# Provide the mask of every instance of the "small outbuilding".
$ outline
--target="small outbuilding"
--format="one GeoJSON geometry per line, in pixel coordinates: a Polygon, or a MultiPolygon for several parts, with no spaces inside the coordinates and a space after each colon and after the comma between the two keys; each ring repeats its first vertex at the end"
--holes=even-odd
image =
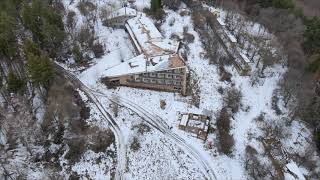
{"type": "Polygon", "coordinates": [[[179,129],[180,129],[193,134],[196,137],[203,140],[206,140],[208,134],[210,119],[208,116],[198,114],[188,113],[182,113],[184,114],[180,114],[179,118],[180,122],[179,125],[179,129]]]}

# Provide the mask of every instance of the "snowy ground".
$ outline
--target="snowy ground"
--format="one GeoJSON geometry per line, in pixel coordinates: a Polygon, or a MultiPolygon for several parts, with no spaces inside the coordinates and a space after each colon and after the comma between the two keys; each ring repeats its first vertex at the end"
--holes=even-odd
{"type": "MultiPolygon", "coordinates": [[[[262,145],[254,138],[252,139],[248,138],[249,134],[261,134],[259,127],[254,119],[262,113],[266,113],[266,116],[281,119],[274,112],[271,107],[271,100],[273,92],[277,87],[278,82],[285,70],[282,66],[278,65],[266,70],[267,77],[262,80],[258,85],[252,86],[250,78],[239,76],[235,69],[231,67],[227,68],[232,74],[232,82],[234,86],[240,89],[243,95],[242,107],[249,107],[247,111],[241,110],[237,113],[232,121],[232,133],[235,139],[235,143],[233,156],[229,157],[218,153],[216,148],[208,149],[207,146],[208,141],[213,141],[215,147],[215,134],[210,134],[209,139],[205,142],[199,140],[178,129],[177,112],[207,113],[211,111],[211,115],[221,109],[222,105],[222,95],[217,92],[219,87],[230,87],[230,83],[220,82],[217,67],[213,65],[209,65],[208,61],[201,56],[203,49],[198,33],[193,30],[193,24],[190,15],[182,16],[177,12],[166,10],[167,15],[166,20],[161,27],[162,34],[166,37],[170,37],[173,33],[182,37],[183,33],[183,27],[188,27],[189,33],[193,34],[195,38],[194,42],[189,44],[190,51],[187,63],[194,75],[200,79],[199,83],[200,91],[200,105],[198,109],[190,103],[191,97],[183,97],[178,94],[145,90],[124,87],[120,87],[114,90],[108,89],[100,82],[103,72],[107,69],[119,63],[123,60],[127,60],[135,56],[134,48],[128,37],[127,33],[123,30],[118,30],[104,27],[99,20],[96,26],[97,33],[99,40],[105,44],[107,48],[106,53],[102,58],[93,60],[92,66],[77,75],[82,81],[91,88],[108,95],[116,94],[129,99],[149,111],[157,114],[167,121],[166,123],[172,126],[173,131],[195,146],[211,164],[218,176],[224,179],[246,179],[246,174],[243,163],[245,147],[249,144],[261,151],[262,145]],[[165,109],[160,109],[160,103],[161,99],[165,101],[167,105],[165,109]],[[175,23],[171,26],[169,20],[175,18],[175,23]]],[[[141,147],[137,152],[127,150],[128,166],[127,178],[132,179],[156,179],[160,177],[164,177],[164,179],[203,179],[203,176],[187,155],[180,149],[154,129],[147,133],[140,135],[132,127],[142,121],[138,116],[126,109],[122,107],[120,113],[117,118],[126,137],[127,148],[130,148],[130,143],[135,135],[139,137],[141,147]]],[[[306,137],[309,133],[301,123],[294,122],[291,130],[288,130],[290,137],[284,142],[285,148],[289,151],[299,151],[294,141],[298,141],[305,148],[305,139],[298,140],[300,136],[306,137]]],[[[137,6],[141,9],[149,4],[147,0],[137,0],[137,6]]],[[[106,105],[111,103],[101,97],[101,101],[106,105]]],[[[107,0],[102,1],[97,1],[100,6],[107,0]]],[[[252,32],[255,33],[256,26],[253,26],[252,32]]],[[[213,118],[213,125],[215,121],[213,118]]]]}
{"type": "MultiPolygon", "coordinates": [[[[122,107],[119,111],[118,117],[116,117],[117,121],[120,125],[123,132],[125,132],[127,144],[128,152],[127,156],[128,160],[128,171],[126,177],[128,179],[156,179],[160,177],[163,179],[204,179],[200,169],[195,164],[190,157],[173,142],[155,129],[149,126],[136,114],[132,112],[129,109],[122,107]],[[141,147],[137,150],[132,150],[131,145],[133,138],[137,138],[141,147]],[[139,132],[139,126],[142,123],[151,129],[143,133],[139,132]]],[[[107,100],[102,98],[105,105],[107,100]]]]}
{"type": "MultiPolygon", "coordinates": [[[[155,129],[144,122],[142,118],[127,108],[115,104],[105,97],[97,96],[102,104],[111,109],[110,113],[117,122],[121,128],[121,132],[123,132],[124,140],[122,143],[125,143],[127,147],[127,152],[126,156],[127,162],[127,166],[125,174],[125,179],[155,179],[159,177],[163,177],[163,179],[205,179],[201,172],[201,171],[189,156],[171,140],[155,129]],[[134,138],[137,138],[140,147],[135,151],[131,146],[134,138]],[[117,116],[112,110],[114,106],[118,106],[118,111],[117,116]],[[143,123],[144,129],[139,129],[143,123]]],[[[91,151],[88,151],[80,162],[73,166],[72,170],[76,172],[80,175],[85,175],[95,179],[110,179],[110,170],[112,167],[112,159],[102,156],[105,158],[99,158],[101,162],[96,164],[98,158],[100,154],[96,154],[91,151]]],[[[108,124],[100,117],[94,105],[88,102],[91,108],[91,118],[87,121],[92,125],[96,125],[107,128],[108,124]]],[[[80,93],[83,99],[87,100],[86,94],[80,93]]],[[[111,151],[116,151],[112,148],[111,146],[111,151]]]]}

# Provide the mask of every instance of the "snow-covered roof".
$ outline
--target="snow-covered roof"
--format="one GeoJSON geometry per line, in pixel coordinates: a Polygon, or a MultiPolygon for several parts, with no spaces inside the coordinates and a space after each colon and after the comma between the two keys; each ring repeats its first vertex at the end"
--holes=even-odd
{"type": "Polygon", "coordinates": [[[198,120],[193,119],[189,119],[188,124],[189,127],[193,127],[201,129],[204,129],[205,127],[205,122],[198,120]]]}
{"type": "Polygon", "coordinates": [[[184,67],[185,65],[184,61],[180,58],[180,56],[176,54],[159,56],[153,57],[149,57],[143,54],[140,55],[135,57],[127,61],[117,65],[105,71],[104,75],[108,77],[115,77],[130,74],[134,74],[147,72],[151,72],[164,70],[181,67],[184,67]]]}
{"type": "Polygon", "coordinates": [[[234,35],[233,35],[228,31],[225,29],[224,30],[229,39],[232,43],[237,43],[237,40],[234,35]]]}
{"type": "Polygon", "coordinates": [[[201,129],[205,132],[207,132],[209,128],[209,124],[210,120],[206,117],[202,115],[189,113],[190,114],[181,114],[180,124],[178,125],[184,126],[196,128],[201,129]],[[205,118],[207,119],[202,119],[205,118]]]}
{"type": "Polygon", "coordinates": [[[158,30],[150,19],[141,13],[137,16],[128,20],[125,26],[133,42],[140,54],[137,56],[127,61],[117,65],[105,71],[104,75],[108,77],[115,77],[130,74],[135,74],[139,73],[165,70],[187,66],[183,60],[177,53],[179,46],[179,42],[177,41],[164,38],[158,30]]]}
{"type": "Polygon", "coordinates": [[[251,63],[251,62],[247,56],[241,52],[240,53],[240,54],[243,59],[246,63],[251,63]]]}
{"type": "Polygon", "coordinates": [[[226,25],[224,21],[219,17],[217,17],[217,20],[220,25],[225,26],[226,25]]]}
{"type": "Polygon", "coordinates": [[[177,52],[179,46],[179,42],[174,40],[166,39],[164,38],[155,26],[153,22],[147,17],[143,14],[142,13],[137,16],[127,21],[126,28],[128,31],[136,46],[140,53],[143,53],[148,56],[157,56],[167,54],[172,54],[177,52]]]}
{"type": "Polygon", "coordinates": [[[134,9],[126,7],[122,7],[124,8],[121,8],[111,13],[107,18],[107,19],[111,19],[117,17],[126,16],[133,17],[137,15],[137,11],[134,9]]]}
{"type": "Polygon", "coordinates": [[[296,163],[291,161],[292,162],[289,162],[286,166],[288,172],[285,173],[285,179],[289,180],[293,179],[292,180],[298,179],[301,180],[305,180],[305,178],[303,174],[299,168],[296,163]]]}
{"type": "Polygon", "coordinates": [[[189,115],[185,114],[183,115],[182,115],[180,123],[180,125],[185,126],[187,126],[188,120],[188,116],[189,115]]]}

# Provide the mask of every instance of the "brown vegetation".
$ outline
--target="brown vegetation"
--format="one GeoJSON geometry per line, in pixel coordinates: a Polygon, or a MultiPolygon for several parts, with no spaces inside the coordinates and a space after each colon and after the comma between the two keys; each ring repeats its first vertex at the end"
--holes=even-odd
{"type": "Polygon", "coordinates": [[[216,122],[218,133],[219,146],[218,147],[219,151],[227,155],[231,155],[234,144],[234,139],[231,134],[230,136],[231,122],[231,116],[229,110],[228,112],[228,108],[222,108],[218,114],[218,116],[216,122]]]}

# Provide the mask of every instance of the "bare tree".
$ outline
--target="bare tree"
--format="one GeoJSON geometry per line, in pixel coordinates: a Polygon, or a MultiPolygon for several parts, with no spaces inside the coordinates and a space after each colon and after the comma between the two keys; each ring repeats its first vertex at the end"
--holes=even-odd
{"type": "Polygon", "coordinates": [[[179,7],[181,2],[179,1],[181,0],[162,0],[163,5],[164,5],[173,10],[178,10],[179,7]]]}
{"type": "Polygon", "coordinates": [[[264,164],[260,161],[258,157],[259,155],[257,151],[252,146],[248,145],[245,150],[245,168],[248,174],[250,179],[266,179],[268,178],[268,174],[270,174],[270,169],[272,169],[273,168],[268,165],[264,164]]]}
{"type": "Polygon", "coordinates": [[[67,29],[69,33],[71,36],[72,37],[74,36],[76,24],[77,24],[76,13],[73,11],[69,11],[67,15],[67,18],[66,23],[67,29]]]}

